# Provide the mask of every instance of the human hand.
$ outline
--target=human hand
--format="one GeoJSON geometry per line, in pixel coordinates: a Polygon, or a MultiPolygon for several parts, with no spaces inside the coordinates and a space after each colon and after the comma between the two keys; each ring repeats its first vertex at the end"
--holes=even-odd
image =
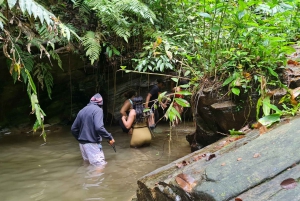
{"type": "Polygon", "coordinates": [[[163,109],[164,109],[168,106],[166,104],[162,103],[160,104],[163,109]]]}
{"type": "Polygon", "coordinates": [[[113,139],[109,141],[109,144],[112,145],[115,143],[115,140],[113,139]]]}

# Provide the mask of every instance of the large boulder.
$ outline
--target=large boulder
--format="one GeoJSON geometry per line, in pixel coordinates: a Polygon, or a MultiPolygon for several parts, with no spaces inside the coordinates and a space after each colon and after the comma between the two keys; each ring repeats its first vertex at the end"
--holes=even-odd
{"type": "Polygon", "coordinates": [[[300,200],[300,187],[296,185],[300,177],[299,170],[300,155],[298,154],[300,150],[299,144],[300,138],[298,126],[300,123],[300,118],[296,118],[291,120],[286,120],[265,133],[258,130],[252,130],[243,137],[237,137],[229,136],[202,149],[177,160],[146,175],[138,180],[137,201],[159,201],[163,200],[194,201],[212,201],[241,200],[245,201],[268,200],[280,201],[285,200],[300,200]],[[291,185],[280,185],[283,181],[290,178],[291,185]]]}

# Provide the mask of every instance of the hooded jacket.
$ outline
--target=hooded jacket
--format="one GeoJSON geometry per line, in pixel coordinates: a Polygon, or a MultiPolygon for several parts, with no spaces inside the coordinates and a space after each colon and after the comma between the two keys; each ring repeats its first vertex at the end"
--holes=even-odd
{"type": "Polygon", "coordinates": [[[103,101],[102,96],[98,93],[91,98],[91,99],[89,104],[79,111],[75,120],[71,128],[71,131],[73,135],[81,144],[90,143],[100,143],[104,137],[109,140],[112,140],[113,138],[111,134],[107,132],[108,131],[104,128],[103,119],[103,111],[101,107],[98,107],[103,105],[103,101]]]}

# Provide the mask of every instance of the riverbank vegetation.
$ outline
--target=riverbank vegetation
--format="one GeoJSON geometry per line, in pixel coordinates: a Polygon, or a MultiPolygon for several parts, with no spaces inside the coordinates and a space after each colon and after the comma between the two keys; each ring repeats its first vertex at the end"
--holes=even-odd
{"type": "MultiPolygon", "coordinates": [[[[291,90],[289,86],[289,82],[284,79],[284,71],[288,61],[287,56],[295,52],[294,46],[298,43],[300,35],[299,18],[300,0],[269,0],[265,1],[257,0],[238,1],[208,0],[180,0],[176,1],[154,0],[113,0],[109,1],[83,0],[62,1],[58,0],[45,1],[21,0],[0,0],[0,39],[2,52],[7,59],[7,66],[15,82],[20,81],[27,85],[27,90],[32,106],[32,113],[36,115],[37,120],[33,130],[41,127],[44,138],[43,119],[45,115],[39,104],[36,87],[37,83],[46,91],[51,99],[51,88],[55,82],[51,74],[51,67],[55,61],[63,69],[59,54],[70,52],[80,55],[84,55],[81,59],[88,60],[96,69],[101,55],[105,56],[107,62],[120,66],[120,69],[147,72],[165,73],[171,71],[178,73],[172,80],[178,83],[180,77],[184,77],[190,81],[183,86],[186,90],[180,93],[188,95],[192,92],[194,100],[203,88],[220,86],[227,89],[227,93],[219,95],[241,96],[243,94],[256,94],[260,97],[257,102],[257,118],[263,125],[268,126],[279,120],[282,115],[297,114],[299,107],[297,89],[291,90]],[[281,101],[282,107],[271,104],[272,89],[283,88],[288,92],[281,101]]],[[[172,120],[179,116],[171,106],[166,114],[172,120]]],[[[190,105],[182,99],[174,99],[180,105],[186,107],[190,105]]]]}

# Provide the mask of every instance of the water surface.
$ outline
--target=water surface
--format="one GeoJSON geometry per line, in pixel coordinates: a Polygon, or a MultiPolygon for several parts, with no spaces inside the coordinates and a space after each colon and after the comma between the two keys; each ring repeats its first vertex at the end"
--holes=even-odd
{"type": "Polygon", "coordinates": [[[172,140],[169,148],[169,142],[168,142],[170,130],[168,124],[162,124],[157,127],[154,134],[155,135],[150,146],[137,149],[129,147],[130,136],[121,132],[121,129],[117,126],[106,126],[106,129],[113,134],[116,142],[116,154],[113,150],[106,142],[102,142],[105,156],[108,163],[104,170],[98,170],[93,167],[83,163],[78,144],[74,137],[70,134],[70,126],[63,126],[55,125],[48,127],[48,135],[46,144],[43,142],[41,137],[24,132],[20,135],[16,135],[12,132],[8,134],[4,135],[0,138],[0,195],[1,201],[36,201],[40,200],[47,201],[92,201],[96,200],[117,201],[129,201],[135,195],[137,187],[137,180],[144,175],[190,153],[190,148],[188,143],[185,139],[185,135],[194,131],[194,129],[191,123],[183,123],[176,128],[172,129],[172,140]]]}

